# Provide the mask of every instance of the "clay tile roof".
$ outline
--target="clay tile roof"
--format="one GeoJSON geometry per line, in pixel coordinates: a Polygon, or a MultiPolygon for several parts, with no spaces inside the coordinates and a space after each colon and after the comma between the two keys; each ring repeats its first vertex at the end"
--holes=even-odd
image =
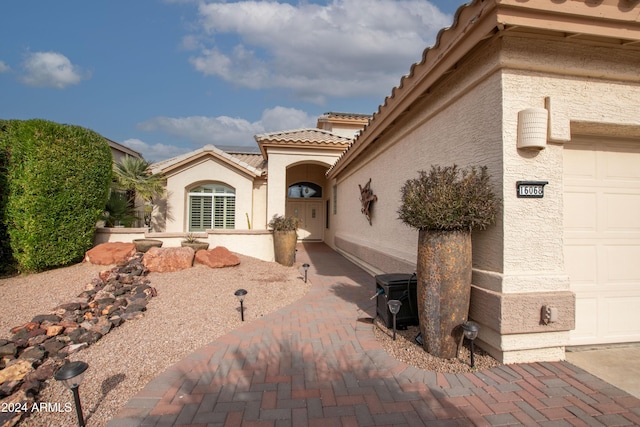
{"type": "Polygon", "coordinates": [[[343,149],[351,143],[353,139],[345,137],[323,130],[315,128],[298,129],[259,134],[254,136],[259,145],[265,160],[267,157],[265,146],[291,146],[322,147],[334,149],[343,149]]]}
{"type": "Polygon", "coordinates": [[[328,132],[320,129],[312,128],[307,128],[301,129],[274,132],[270,133],[259,134],[255,136],[256,141],[261,142],[281,143],[294,142],[316,144],[334,144],[345,145],[350,143],[351,139],[328,132]]]}
{"type": "Polygon", "coordinates": [[[153,173],[161,172],[165,173],[168,171],[208,154],[212,155],[225,162],[244,172],[254,176],[260,176],[264,174],[265,169],[256,165],[264,166],[265,163],[257,161],[256,157],[263,160],[261,155],[252,154],[244,155],[233,155],[221,150],[214,146],[209,144],[197,150],[160,162],[153,164],[152,169],[153,173]]]}

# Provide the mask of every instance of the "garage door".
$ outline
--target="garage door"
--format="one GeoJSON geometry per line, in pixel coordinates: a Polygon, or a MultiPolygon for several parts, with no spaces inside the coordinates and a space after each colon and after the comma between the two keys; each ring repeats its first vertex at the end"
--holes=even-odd
{"type": "Polygon", "coordinates": [[[571,289],[576,295],[576,329],[570,333],[570,345],[579,345],[640,341],[640,141],[614,141],[584,138],[564,145],[564,249],[565,267],[570,277],[571,289]]]}

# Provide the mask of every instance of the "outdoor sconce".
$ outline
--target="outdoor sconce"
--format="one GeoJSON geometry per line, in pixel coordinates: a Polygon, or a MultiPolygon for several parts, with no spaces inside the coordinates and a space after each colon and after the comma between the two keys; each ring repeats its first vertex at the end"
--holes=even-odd
{"type": "Polygon", "coordinates": [[[308,270],[310,266],[308,263],[304,263],[302,267],[304,268],[304,282],[307,283],[307,276],[308,270]]]}
{"type": "Polygon", "coordinates": [[[547,138],[548,110],[542,108],[529,108],[518,112],[517,149],[540,150],[546,148],[547,138]]]}
{"type": "Polygon", "coordinates": [[[84,427],[85,425],[79,394],[79,387],[83,380],[84,374],[88,367],[87,363],[80,361],[76,361],[74,362],[66,363],[55,373],[54,377],[57,381],[61,381],[64,385],[72,391],[74,398],[79,427],[84,427]]]}
{"type": "Polygon", "coordinates": [[[393,339],[395,342],[396,338],[396,316],[399,312],[402,305],[401,301],[397,300],[389,300],[387,304],[391,313],[392,313],[393,317],[393,339]]]}
{"type": "Polygon", "coordinates": [[[234,294],[238,299],[240,303],[241,313],[241,321],[244,321],[244,311],[243,304],[244,298],[247,293],[248,292],[244,289],[238,289],[234,294]]]}
{"type": "Polygon", "coordinates": [[[470,341],[470,366],[473,367],[475,366],[474,357],[474,340],[477,338],[479,330],[480,329],[478,324],[471,321],[467,321],[461,325],[464,332],[464,337],[470,341]]]}

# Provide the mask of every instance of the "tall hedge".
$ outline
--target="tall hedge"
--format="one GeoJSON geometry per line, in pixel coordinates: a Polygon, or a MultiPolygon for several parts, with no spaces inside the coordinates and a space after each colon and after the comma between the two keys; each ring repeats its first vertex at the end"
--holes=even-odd
{"type": "Polygon", "coordinates": [[[112,159],[110,147],[103,137],[92,131],[78,126],[64,125],[42,120],[31,120],[14,123],[9,133],[10,154],[8,166],[8,176],[9,195],[6,205],[5,219],[12,252],[20,271],[41,271],[69,264],[81,260],[88,249],[92,246],[96,223],[104,210],[112,177],[112,159]]]}
{"type": "Polygon", "coordinates": [[[0,275],[8,273],[14,264],[14,261],[9,243],[9,239],[6,222],[6,208],[9,192],[7,172],[9,156],[9,138],[6,137],[10,131],[12,123],[8,121],[0,120],[0,275]]]}

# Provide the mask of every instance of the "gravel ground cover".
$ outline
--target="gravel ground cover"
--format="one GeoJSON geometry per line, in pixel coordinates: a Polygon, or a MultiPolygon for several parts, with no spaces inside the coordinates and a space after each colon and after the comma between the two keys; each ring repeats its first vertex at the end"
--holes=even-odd
{"type": "MultiPolygon", "coordinates": [[[[242,287],[248,291],[245,301],[245,321],[249,322],[298,300],[308,291],[311,283],[305,284],[296,266],[286,267],[237,254],[242,262],[238,266],[213,270],[201,264],[176,273],[149,273],[150,285],[157,289],[158,295],[149,302],[145,316],[141,319],[129,321],[114,329],[95,344],[70,356],[70,360],[83,360],[89,364],[80,392],[88,427],[104,426],[127,401],[141,390],[149,381],[174,363],[240,325],[239,303],[233,292],[242,287]]],[[[10,338],[9,328],[29,322],[34,315],[47,313],[57,305],[66,302],[81,292],[88,282],[109,266],[98,266],[85,263],[37,274],[0,279],[0,338],[10,338]]],[[[70,412],[37,412],[20,422],[20,426],[77,426],[75,411],[70,412]]],[[[39,395],[39,402],[64,404],[73,400],[71,392],[53,379],[39,395]]]]}
{"type": "Polygon", "coordinates": [[[374,322],[374,334],[388,354],[400,361],[417,368],[430,371],[452,373],[463,373],[489,369],[501,365],[498,361],[477,346],[474,346],[474,367],[470,367],[470,351],[467,339],[460,349],[457,359],[443,359],[435,357],[426,352],[421,345],[416,342],[415,338],[420,331],[419,326],[408,326],[406,330],[396,330],[396,341],[393,340],[393,331],[388,329],[380,318],[376,318],[374,322]]]}
{"type": "MultiPolygon", "coordinates": [[[[240,287],[248,291],[245,301],[245,321],[249,322],[298,300],[309,290],[311,283],[305,284],[297,266],[287,267],[239,255],[241,262],[239,266],[214,270],[201,265],[174,273],[149,273],[150,285],[157,289],[159,295],[150,301],[144,318],[127,322],[112,331],[95,344],[71,356],[70,360],[84,360],[90,365],[81,388],[81,396],[88,427],[103,427],[119,410],[153,378],[177,361],[240,325],[239,303],[233,293],[240,287]]],[[[10,338],[9,328],[28,322],[35,315],[49,312],[52,308],[73,298],[101,271],[110,268],[85,263],[37,274],[0,279],[0,338],[10,338]]],[[[397,333],[396,341],[392,340],[392,332],[377,318],[372,325],[377,339],[390,355],[412,366],[427,370],[456,373],[491,368],[499,364],[495,359],[478,349],[475,356],[476,368],[469,367],[469,352],[467,347],[462,347],[459,358],[450,360],[439,359],[428,354],[414,340],[419,330],[416,326],[397,333]]],[[[35,412],[19,424],[26,427],[68,426],[77,424],[74,410],[70,412],[35,412]]],[[[39,402],[58,403],[62,406],[73,399],[70,391],[51,379],[39,396],[39,402]]]]}

